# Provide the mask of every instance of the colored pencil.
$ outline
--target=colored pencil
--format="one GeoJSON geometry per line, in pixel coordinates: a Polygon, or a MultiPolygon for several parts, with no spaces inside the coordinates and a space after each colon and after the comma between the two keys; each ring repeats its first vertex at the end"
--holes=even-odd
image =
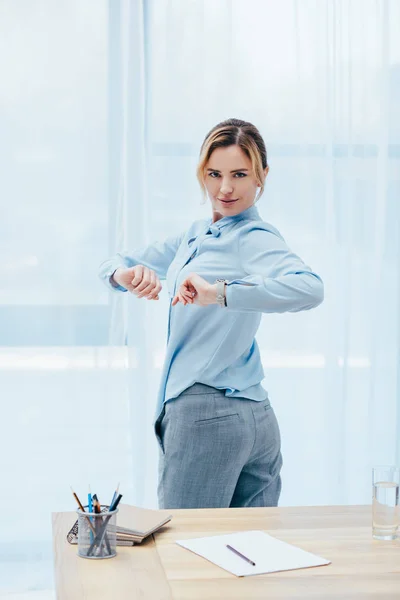
{"type": "MultiPolygon", "coordinates": [[[[84,513],[86,512],[76,493],[74,491],[71,485],[71,489],[77,503],[81,511],[84,513]]],[[[88,520],[89,525],[93,533],[96,533],[94,528],[91,522],[89,517],[86,517],[88,520]]]]}
{"type": "Polygon", "coordinates": [[[111,502],[110,507],[112,506],[118,494],[120,483],[118,483],[118,485],[113,495],[112,501],[111,502]]]}

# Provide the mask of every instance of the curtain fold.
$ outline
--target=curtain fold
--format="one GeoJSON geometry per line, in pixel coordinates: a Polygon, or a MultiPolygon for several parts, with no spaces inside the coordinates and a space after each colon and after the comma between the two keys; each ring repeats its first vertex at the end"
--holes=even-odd
{"type": "MultiPolygon", "coordinates": [[[[148,150],[147,121],[148,91],[146,53],[146,1],[117,0],[109,3],[110,24],[109,35],[110,60],[109,67],[109,147],[110,175],[109,202],[111,255],[122,249],[133,249],[146,245],[152,237],[148,222],[149,206],[147,189],[148,173],[147,162],[148,150]]],[[[148,373],[151,369],[152,357],[147,324],[150,318],[146,304],[124,294],[119,295],[113,294],[110,300],[110,346],[118,350],[121,346],[125,347],[127,378],[127,392],[129,399],[128,437],[132,463],[131,481],[126,489],[131,502],[137,505],[146,505],[145,490],[149,467],[146,446],[150,444],[151,416],[151,395],[148,373]]]]}

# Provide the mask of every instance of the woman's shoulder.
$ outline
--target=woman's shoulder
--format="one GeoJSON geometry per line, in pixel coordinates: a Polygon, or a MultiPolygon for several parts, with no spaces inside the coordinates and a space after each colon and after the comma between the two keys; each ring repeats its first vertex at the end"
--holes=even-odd
{"type": "Polygon", "coordinates": [[[244,220],[239,230],[241,238],[259,238],[261,237],[266,238],[271,236],[271,235],[275,236],[284,241],[283,237],[279,230],[273,225],[271,223],[267,222],[262,219],[252,220],[244,220]]]}

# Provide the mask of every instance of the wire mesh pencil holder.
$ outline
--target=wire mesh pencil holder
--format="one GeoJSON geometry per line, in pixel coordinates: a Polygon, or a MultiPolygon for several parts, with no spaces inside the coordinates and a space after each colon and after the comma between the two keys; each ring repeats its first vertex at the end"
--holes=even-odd
{"type": "MultiPolygon", "coordinates": [[[[79,509],[76,511],[78,515],[78,555],[85,558],[96,559],[112,558],[117,555],[116,548],[116,525],[118,508],[110,513],[108,505],[101,505],[101,513],[88,512],[83,512],[79,509]]],[[[85,511],[88,511],[88,505],[84,506],[85,511]]]]}

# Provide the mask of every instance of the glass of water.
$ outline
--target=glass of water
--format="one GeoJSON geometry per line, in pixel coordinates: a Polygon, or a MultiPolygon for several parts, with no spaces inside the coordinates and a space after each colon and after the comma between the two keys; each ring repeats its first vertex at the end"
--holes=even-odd
{"type": "Polygon", "coordinates": [[[372,469],[373,490],[372,511],[372,534],[375,539],[384,540],[393,540],[397,538],[400,521],[399,493],[400,477],[400,468],[396,466],[377,466],[372,469]]]}

